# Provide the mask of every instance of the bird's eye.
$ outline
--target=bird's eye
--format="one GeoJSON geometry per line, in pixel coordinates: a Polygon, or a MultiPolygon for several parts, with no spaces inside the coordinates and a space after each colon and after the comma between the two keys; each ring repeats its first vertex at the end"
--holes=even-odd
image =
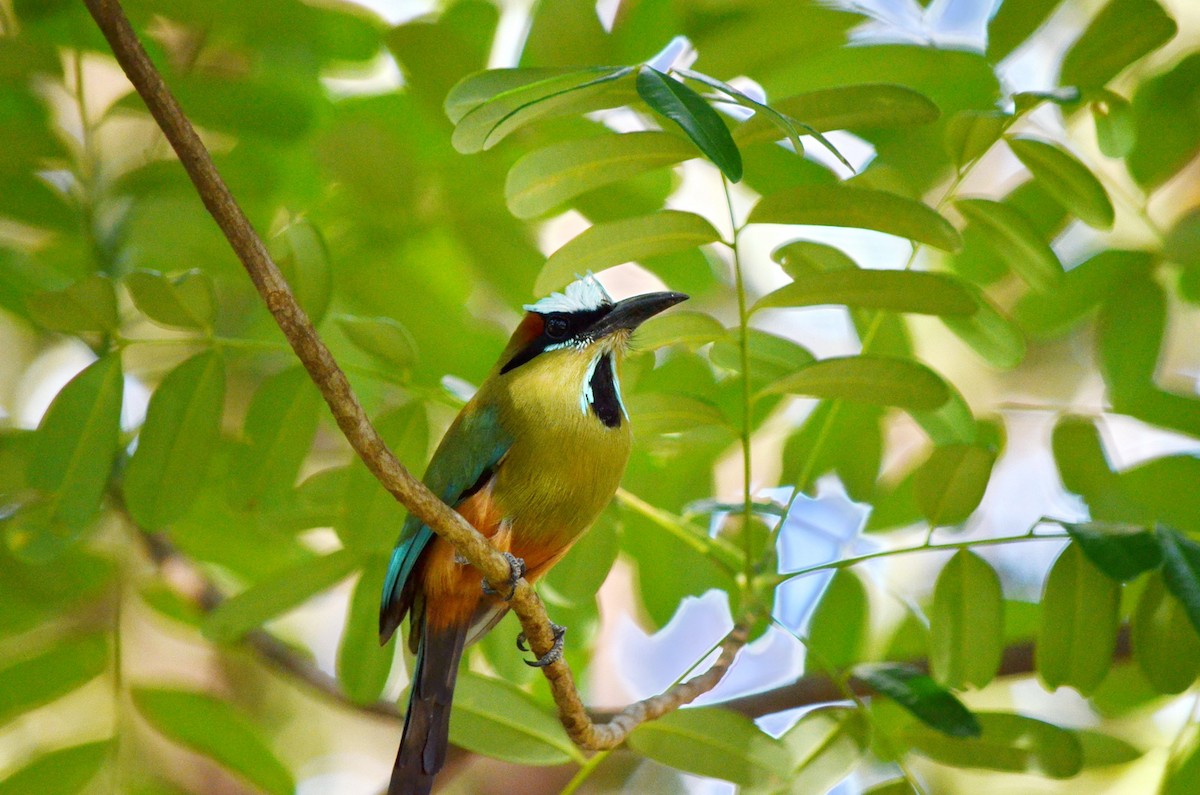
{"type": "Polygon", "coordinates": [[[566,319],[560,316],[552,316],[546,320],[545,332],[551,339],[561,339],[567,335],[569,325],[566,319]]]}

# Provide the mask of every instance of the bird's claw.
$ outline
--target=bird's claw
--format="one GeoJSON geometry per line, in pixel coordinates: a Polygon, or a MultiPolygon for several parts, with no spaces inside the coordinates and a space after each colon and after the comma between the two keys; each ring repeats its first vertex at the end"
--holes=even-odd
{"type": "MultiPolygon", "coordinates": [[[[553,645],[547,653],[536,660],[524,660],[526,664],[532,667],[539,667],[543,668],[559,660],[563,656],[564,638],[567,627],[551,623],[550,626],[553,637],[553,645]]],[[[527,640],[524,631],[517,635],[516,644],[521,651],[529,651],[525,644],[527,640]]]]}
{"type": "Polygon", "coordinates": [[[508,581],[509,589],[507,595],[503,595],[492,587],[485,577],[482,582],[483,593],[490,596],[499,596],[504,601],[511,601],[515,593],[517,584],[527,571],[524,560],[504,551],[503,555],[510,565],[510,576],[508,581]]]}

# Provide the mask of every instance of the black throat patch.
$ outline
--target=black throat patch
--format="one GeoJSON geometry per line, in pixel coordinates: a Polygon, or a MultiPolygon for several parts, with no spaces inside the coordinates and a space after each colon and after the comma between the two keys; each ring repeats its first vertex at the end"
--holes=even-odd
{"type": "Polygon", "coordinates": [[[599,359],[589,383],[591,394],[591,409],[605,426],[612,428],[618,427],[621,423],[622,411],[614,377],[613,362],[611,358],[611,353],[605,353],[599,359]]]}

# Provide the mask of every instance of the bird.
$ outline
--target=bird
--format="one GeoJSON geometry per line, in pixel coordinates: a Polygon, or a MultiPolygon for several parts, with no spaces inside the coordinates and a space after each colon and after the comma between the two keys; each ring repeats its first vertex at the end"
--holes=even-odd
{"type": "MultiPolygon", "coordinates": [[[[495,365],[446,431],[425,472],[424,483],[479,531],[510,561],[513,588],[521,576],[533,584],[562,558],[613,497],[626,468],[631,448],[630,422],[621,394],[619,371],[633,332],[643,321],[689,298],[679,292],[653,292],[615,301],[590,272],[559,291],[524,306],[525,313],[495,365]]],[[[406,719],[387,795],[428,795],[445,760],[454,685],[464,649],[489,631],[506,613],[511,596],[489,588],[477,570],[456,554],[454,547],[411,515],[405,521],[390,560],[381,600],[379,641],[385,645],[408,614],[410,650],[415,654],[406,719]]],[[[555,625],[553,650],[530,665],[546,666],[561,656],[564,628],[555,625]]]]}

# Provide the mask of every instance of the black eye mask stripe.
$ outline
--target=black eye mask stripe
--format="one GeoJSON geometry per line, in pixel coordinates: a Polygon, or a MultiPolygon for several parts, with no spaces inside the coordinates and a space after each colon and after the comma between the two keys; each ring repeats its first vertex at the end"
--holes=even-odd
{"type": "Polygon", "coordinates": [[[567,328],[565,333],[557,337],[552,337],[545,331],[519,351],[501,368],[500,373],[504,374],[530,361],[550,347],[569,344],[581,337],[591,327],[612,310],[612,304],[592,310],[583,310],[567,313],[554,312],[546,315],[546,329],[550,326],[550,318],[561,318],[567,320],[567,328]]]}

